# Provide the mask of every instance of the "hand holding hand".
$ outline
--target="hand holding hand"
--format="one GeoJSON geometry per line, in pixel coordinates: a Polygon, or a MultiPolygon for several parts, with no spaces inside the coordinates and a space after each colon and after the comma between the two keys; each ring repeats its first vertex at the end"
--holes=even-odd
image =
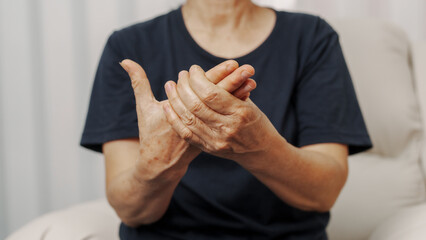
{"type": "MultiPolygon", "coordinates": [[[[138,121],[140,145],[140,151],[139,158],[136,165],[140,174],[145,180],[156,179],[161,176],[176,177],[181,177],[185,172],[188,165],[200,152],[198,148],[192,147],[175,132],[167,121],[161,107],[169,105],[167,100],[160,102],[156,100],[152,93],[148,79],[142,67],[130,60],[124,60],[121,64],[123,68],[127,71],[131,79],[135,95],[138,121]]],[[[208,79],[211,84],[217,84],[217,86],[225,91],[233,92],[234,95],[242,99],[246,99],[251,91],[257,86],[254,81],[247,78],[254,74],[254,69],[250,66],[243,66],[238,69],[238,64],[234,61],[227,61],[215,67],[206,73],[208,79]]]]}
{"type": "Polygon", "coordinates": [[[163,106],[167,119],[174,129],[182,138],[206,152],[221,157],[236,160],[244,159],[251,154],[261,153],[268,150],[268,140],[275,136],[279,136],[279,134],[269,120],[263,113],[250,99],[244,100],[239,99],[223,89],[215,85],[208,80],[203,70],[198,66],[193,65],[189,72],[183,71],[179,74],[179,79],[177,84],[171,81],[167,82],[165,86],[167,94],[170,104],[164,104],[163,106]]]}

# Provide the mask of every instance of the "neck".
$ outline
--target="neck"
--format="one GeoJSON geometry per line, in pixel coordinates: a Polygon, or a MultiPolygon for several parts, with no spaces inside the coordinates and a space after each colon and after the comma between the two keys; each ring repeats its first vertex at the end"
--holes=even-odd
{"type": "Polygon", "coordinates": [[[258,7],[249,0],[187,0],[182,9],[183,16],[186,21],[195,23],[194,26],[199,25],[195,28],[202,28],[206,30],[230,29],[229,28],[235,29],[240,27],[249,20],[253,13],[258,7]]]}

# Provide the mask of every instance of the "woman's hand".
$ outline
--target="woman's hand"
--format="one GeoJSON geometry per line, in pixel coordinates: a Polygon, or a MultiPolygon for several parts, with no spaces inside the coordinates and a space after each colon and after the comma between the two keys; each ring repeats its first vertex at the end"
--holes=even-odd
{"type": "MultiPolygon", "coordinates": [[[[146,181],[154,179],[163,179],[165,180],[180,179],[186,171],[187,165],[201,152],[198,148],[191,146],[178,135],[172,128],[165,117],[162,108],[169,105],[167,100],[160,102],[156,100],[152,93],[148,79],[142,67],[130,60],[124,60],[121,64],[128,73],[131,79],[135,95],[138,121],[140,145],[140,152],[136,166],[139,173],[138,175],[142,180],[146,181]]],[[[254,70],[251,66],[245,65],[238,68],[238,64],[234,61],[227,61],[217,66],[206,73],[206,78],[209,83],[221,89],[226,92],[233,92],[234,95],[242,99],[246,99],[251,91],[256,87],[255,82],[249,78],[254,74],[254,70]]]]}
{"type": "Polygon", "coordinates": [[[182,138],[206,152],[221,157],[236,160],[241,160],[251,156],[257,156],[262,153],[268,151],[269,141],[279,136],[279,134],[266,116],[261,111],[250,99],[244,100],[239,99],[226,91],[211,83],[207,78],[203,70],[197,66],[192,66],[189,72],[184,71],[180,72],[177,85],[171,81],[167,82],[165,86],[167,94],[170,104],[164,104],[163,106],[167,119],[174,129],[182,138]]]}
{"type": "MultiPolygon", "coordinates": [[[[177,135],[165,118],[162,108],[168,101],[159,102],[154,98],[146,75],[141,66],[130,60],[124,60],[121,64],[130,75],[135,95],[140,139],[125,139],[108,142],[103,145],[106,165],[107,193],[108,200],[124,223],[129,226],[136,227],[142,224],[150,224],[159,220],[167,210],[174,191],[181,178],[185,174],[187,166],[200,151],[197,147],[191,146],[177,135]]],[[[254,74],[254,69],[250,66],[244,66],[238,67],[238,63],[234,61],[226,61],[205,73],[209,80],[220,88],[239,96],[242,98],[247,97],[250,91],[244,90],[244,86],[249,86],[249,90],[255,88],[255,82],[242,73],[247,70],[250,76],[254,74]]]]}
{"type": "Polygon", "coordinates": [[[180,73],[177,85],[173,82],[166,83],[166,90],[170,104],[163,105],[167,119],[179,135],[190,143],[211,154],[236,161],[245,168],[286,203],[303,210],[326,212],[330,210],[343,186],[347,176],[347,146],[333,143],[320,143],[297,148],[288,143],[276,130],[268,119],[250,99],[243,101],[235,97],[208,81],[202,69],[197,66],[192,66],[189,73],[184,71],[180,73]]]}

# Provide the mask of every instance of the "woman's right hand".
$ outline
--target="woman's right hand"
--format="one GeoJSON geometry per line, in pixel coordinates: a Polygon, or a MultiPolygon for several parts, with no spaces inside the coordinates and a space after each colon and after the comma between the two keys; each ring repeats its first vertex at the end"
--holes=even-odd
{"type": "MultiPolygon", "coordinates": [[[[158,102],[153,96],[148,79],[143,69],[136,63],[130,60],[124,60],[121,64],[130,76],[136,99],[139,133],[139,139],[129,138],[110,141],[103,144],[102,149],[105,157],[106,175],[106,187],[107,199],[120,218],[126,225],[135,227],[144,224],[150,224],[160,219],[166,212],[174,191],[181,178],[185,173],[188,165],[201,151],[190,145],[178,136],[166,120],[162,107],[166,102],[158,102]]],[[[207,78],[214,83],[241,99],[245,99],[256,86],[254,81],[243,77],[243,72],[247,71],[251,77],[254,73],[254,69],[247,65],[239,67],[235,61],[227,61],[215,67],[206,73],[207,78]]]]}
{"type": "MultiPolygon", "coordinates": [[[[139,155],[136,166],[139,179],[145,181],[159,180],[166,181],[175,181],[181,178],[185,174],[187,167],[192,160],[201,152],[198,148],[191,146],[178,135],[172,128],[165,117],[162,106],[167,100],[160,102],[156,100],[153,94],[147,77],[142,67],[137,63],[127,59],[121,62],[122,67],[127,71],[130,77],[134,91],[136,103],[139,132],[139,155]]],[[[253,67],[246,65],[239,67],[237,62],[229,60],[211,69],[206,75],[210,81],[230,92],[238,98],[245,100],[256,86],[255,81],[249,78],[254,75],[254,71],[253,67]]]]}

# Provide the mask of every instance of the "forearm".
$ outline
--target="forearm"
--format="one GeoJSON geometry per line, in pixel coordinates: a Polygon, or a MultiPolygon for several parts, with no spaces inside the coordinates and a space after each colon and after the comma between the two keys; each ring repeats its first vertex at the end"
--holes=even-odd
{"type": "Polygon", "coordinates": [[[143,179],[135,168],[133,168],[123,172],[114,178],[114,180],[109,183],[107,190],[108,201],[115,210],[122,221],[129,226],[138,226],[144,224],[150,224],[160,219],[166,211],[169,205],[173,193],[182,176],[185,174],[185,168],[164,174],[158,178],[147,180],[143,179]]]}
{"type": "Polygon", "coordinates": [[[321,144],[312,145],[303,149],[299,149],[289,144],[280,135],[264,113],[249,99],[241,101],[209,82],[201,68],[197,66],[192,66],[189,72],[184,72],[179,75],[178,85],[171,83],[165,86],[170,106],[164,104],[163,109],[168,121],[180,137],[208,153],[237,162],[248,170],[273,191],[276,195],[289,204],[305,210],[320,211],[328,211],[335,201],[346,179],[347,173],[347,147],[343,145],[329,148],[321,144]]]}
{"type": "Polygon", "coordinates": [[[322,153],[294,147],[281,137],[276,137],[271,143],[267,152],[253,154],[245,160],[238,161],[243,167],[247,169],[256,177],[268,187],[279,197],[285,202],[293,206],[303,210],[324,212],[329,210],[333,205],[345,183],[347,176],[347,167],[341,164],[330,156],[322,153]]]}
{"type": "MultiPolygon", "coordinates": [[[[127,224],[133,226],[155,222],[162,217],[167,209],[176,186],[185,173],[189,164],[201,151],[197,148],[191,146],[178,135],[173,130],[163,114],[163,105],[169,105],[168,101],[157,101],[153,94],[147,77],[142,67],[136,63],[127,59],[120,63],[129,74],[135,95],[139,134],[139,143],[133,142],[131,150],[124,148],[129,144],[105,144],[104,151],[107,168],[107,190],[108,200],[122,220],[127,224]]],[[[256,86],[254,80],[247,79],[255,73],[253,67],[245,65],[238,68],[238,63],[234,61],[227,61],[213,68],[206,73],[209,82],[229,93],[233,93],[238,98],[245,99],[256,86]]]]}
{"type": "Polygon", "coordinates": [[[134,165],[114,176],[108,181],[107,188],[107,194],[108,200],[123,222],[130,226],[135,226],[152,223],[158,220],[163,216],[167,209],[174,191],[180,180],[184,175],[190,162],[200,153],[201,150],[191,147],[183,141],[179,141],[179,143],[169,148],[160,148],[153,152],[146,147],[142,147],[148,151],[141,151],[134,156],[138,158],[134,165]]]}

